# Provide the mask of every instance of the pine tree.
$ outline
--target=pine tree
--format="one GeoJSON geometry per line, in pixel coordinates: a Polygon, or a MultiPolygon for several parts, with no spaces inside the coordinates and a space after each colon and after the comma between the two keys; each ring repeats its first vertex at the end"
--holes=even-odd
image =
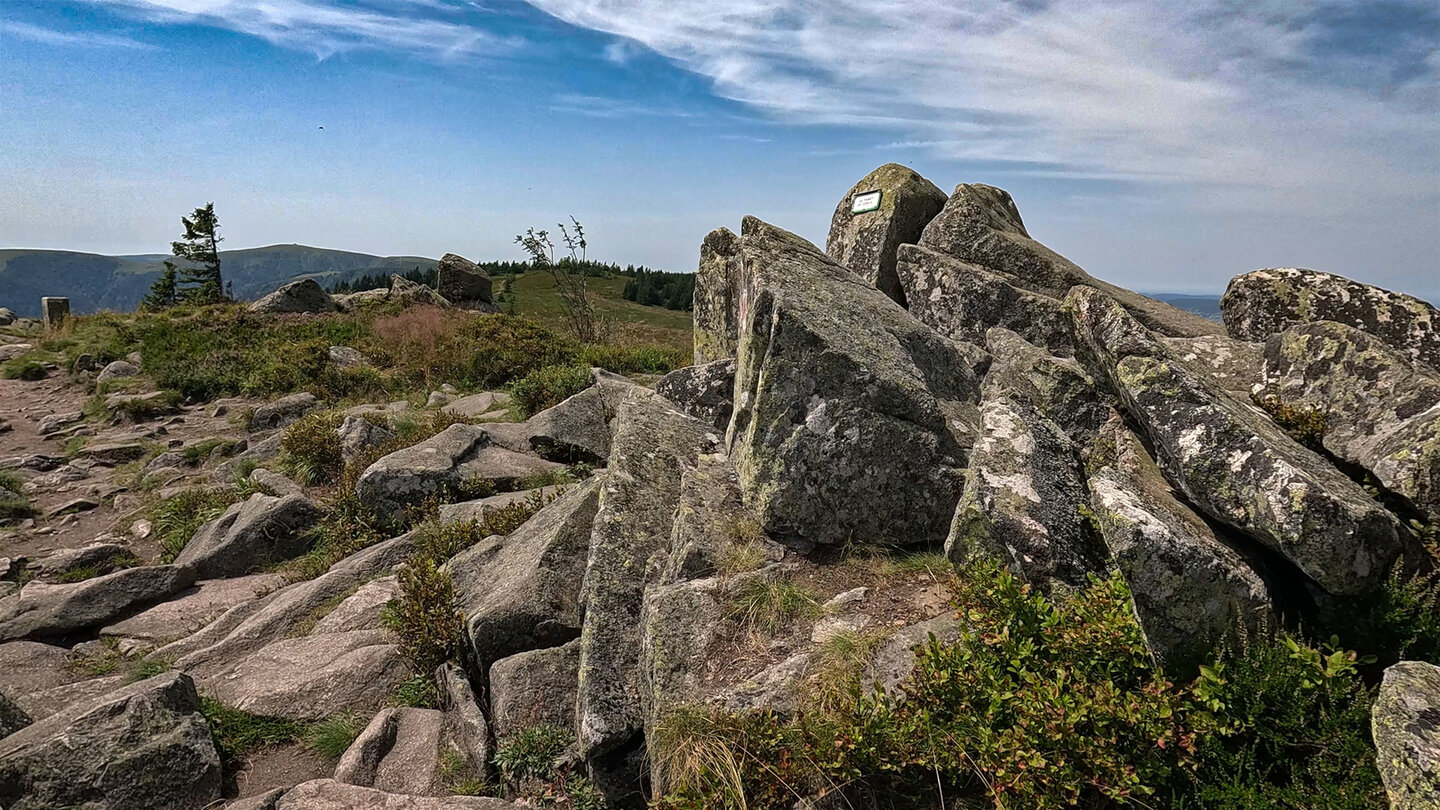
{"type": "Polygon", "coordinates": [[[141,303],[142,307],[149,310],[159,310],[171,307],[178,303],[177,272],[176,264],[168,260],[163,263],[165,268],[161,275],[152,285],[149,292],[141,303]]]}
{"type": "Polygon", "coordinates": [[[225,299],[225,287],[221,274],[218,244],[223,239],[217,235],[219,225],[212,202],[195,210],[190,217],[181,217],[186,235],[180,240],[172,243],[172,252],[175,257],[187,260],[181,270],[180,284],[184,285],[178,294],[185,300],[196,303],[213,303],[225,299]]]}

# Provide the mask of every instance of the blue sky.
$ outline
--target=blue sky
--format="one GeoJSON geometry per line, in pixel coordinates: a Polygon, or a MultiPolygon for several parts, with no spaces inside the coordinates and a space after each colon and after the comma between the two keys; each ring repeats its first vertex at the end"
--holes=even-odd
{"type": "Polygon", "coordinates": [[[887,160],[909,164],[947,190],[960,182],[987,182],[1011,190],[1032,233],[1103,278],[1142,290],[1219,291],[1231,275],[1266,266],[1314,266],[1440,301],[1440,10],[1431,0],[1362,2],[999,0],[294,0],[0,0],[0,247],[46,247],[113,253],[163,252],[177,233],[179,214],[213,199],[230,248],[294,242],[375,253],[519,258],[513,234],[574,215],[586,224],[596,258],[690,271],[703,233],[752,213],[822,243],[835,203],[858,178],[887,160]]]}

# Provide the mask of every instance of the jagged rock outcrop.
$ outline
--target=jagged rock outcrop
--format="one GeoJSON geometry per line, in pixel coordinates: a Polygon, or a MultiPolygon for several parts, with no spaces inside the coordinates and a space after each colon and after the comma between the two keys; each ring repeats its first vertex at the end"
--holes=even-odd
{"type": "Polygon", "coordinates": [[[1403,550],[1398,521],[1328,461],[1295,442],[1255,407],[1239,402],[1170,358],[1164,346],[1111,298],[1092,288],[1076,287],[1065,301],[1073,318],[1077,345],[1092,366],[1106,375],[1131,416],[1145,432],[1156,453],[1159,466],[1191,504],[1211,518],[1241,532],[1284,556],[1329,594],[1354,595],[1381,581],[1403,550]]]}
{"type": "Polygon", "coordinates": [[[448,566],[455,585],[457,604],[465,618],[472,657],[484,670],[500,659],[529,650],[562,644],[579,636],[582,620],[580,593],[603,476],[596,476],[577,486],[542,509],[516,531],[505,537],[490,538],[453,557],[448,566]]]}
{"type": "Polygon", "coordinates": [[[321,313],[338,311],[338,306],[328,293],[312,278],[306,278],[286,285],[251,304],[248,310],[258,313],[321,313]]]}
{"type": "Polygon", "coordinates": [[[160,600],[180,592],[197,581],[195,571],[187,566],[165,565],[123,569],[110,574],[74,583],[62,584],[30,582],[17,593],[0,600],[0,642],[21,639],[39,639],[63,636],[107,625],[160,600]]]}
{"type": "Polygon", "coordinates": [[[739,325],[742,318],[744,292],[742,288],[743,277],[739,237],[727,229],[721,228],[707,234],[702,243],[693,299],[694,337],[694,363],[701,364],[732,358],[738,354],[739,325]]]}
{"type": "Polygon", "coordinates": [[[746,502],[770,533],[822,544],[843,544],[857,537],[881,544],[919,545],[943,537],[959,493],[966,450],[975,440],[977,383],[962,351],[799,237],[747,216],[742,232],[743,288],[755,290],[744,309],[729,443],[746,502]]]}
{"type": "Polygon", "coordinates": [[[200,702],[191,678],[179,673],[166,673],[69,707],[0,740],[0,803],[14,810],[86,805],[118,810],[191,810],[221,799],[221,762],[204,717],[199,712],[200,702]]]}
{"type": "Polygon", "coordinates": [[[1402,661],[1386,670],[1372,713],[1372,731],[1377,751],[1376,762],[1387,791],[1393,810],[1423,810],[1440,806],[1440,667],[1417,661],[1402,661]]]}
{"type": "Polygon", "coordinates": [[[457,307],[486,312],[498,312],[492,294],[492,282],[485,270],[469,260],[455,254],[447,253],[439,261],[437,267],[437,291],[439,295],[457,307]]]}
{"type": "Polygon", "coordinates": [[[1137,438],[1117,422],[1107,426],[1107,442],[1114,447],[1114,460],[1089,477],[1090,507],[1109,553],[1129,585],[1145,638],[1168,671],[1187,678],[1225,642],[1236,643],[1276,627],[1269,594],[1257,570],[1259,561],[1226,543],[1198,516],[1173,496],[1168,483],[1137,438]]]}
{"type": "Polygon", "coordinates": [[[958,340],[983,344],[988,328],[1005,327],[1063,357],[1072,353],[1068,322],[1058,299],[1015,286],[1006,277],[923,246],[901,245],[896,272],[904,288],[909,314],[942,334],[958,340]]]}
{"type": "Polygon", "coordinates": [[[1334,321],[1363,331],[1383,341],[1410,358],[1440,369],[1440,311],[1428,303],[1412,296],[1393,292],[1328,273],[1296,268],[1271,268],[1237,276],[1230,282],[1221,301],[1222,315],[1232,337],[1260,342],[1295,325],[1320,321],[1334,321]]]}
{"type": "Polygon", "coordinates": [[[482,480],[509,487],[528,477],[563,469],[563,465],[493,445],[484,427],[462,423],[452,425],[434,437],[381,458],[364,471],[357,482],[357,495],[383,512],[393,514],[433,497],[462,493],[469,482],[482,480]]]}
{"type": "Polygon", "coordinates": [[[896,253],[901,245],[918,243],[925,227],[944,207],[947,197],[941,189],[908,167],[890,163],[877,168],[856,184],[839,202],[833,214],[825,253],[883,292],[902,307],[906,306],[906,294],[896,273],[896,253]],[[856,195],[879,193],[878,207],[858,214],[853,209],[856,195]]]}
{"type": "Polygon", "coordinates": [[[1109,418],[1111,412],[1104,396],[1084,368],[1074,358],[1058,357],[1009,329],[994,326],[983,335],[984,343],[992,358],[985,376],[985,386],[989,389],[1003,392],[1017,400],[1028,404],[1061,429],[1065,435],[1078,443],[1089,441],[1109,418]]]}
{"type": "Polygon", "coordinates": [[[232,505],[218,518],[203,525],[190,540],[175,561],[177,565],[191,567],[200,580],[242,576],[305,553],[309,545],[302,532],[320,517],[321,509],[303,495],[291,494],[280,497],[257,493],[246,500],[232,505]]]}
{"type": "Polygon", "coordinates": [[[1085,285],[1100,289],[1113,297],[1146,326],[1166,336],[1193,336],[1225,333],[1221,325],[1153,299],[1098,280],[1067,259],[1029,236],[1016,206],[1009,193],[1001,189],[981,184],[959,184],[951,194],[944,209],[927,226],[919,245],[951,256],[1003,276],[1016,286],[1054,298],[1062,298],[1073,285],[1085,285]]]}
{"type": "Polygon", "coordinates": [[[420,305],[425,305],[441,307],[449,307],[451,303],[434,289],[396,274],[391,275],[391,285],[386,301],[405,307],[420,305]]]}
{"type": "Polygon", "coordinates": [[[634,394],[621,403],[616,419],[616,433],[594,521],[581,598],[584,613],[577,708],[577,739],[580,754],[592,763],[624,748],[643,728],[638,677],[641,632],[639,626],[644,586],[643,573],[652,557],[666,548],[675,514],[682,474],[699,453],[713,448],[719,437],[707,433],[705,426],[656,397],[634,394]]]}
{"type": "Polygon", "coordinates": [[[1207,379],[1221,390],[1243,401],[1251,397],[1263,381],[1263,344],[1237,340],[1216,334],[1187,338],[1160,337],[1159,341],[1176,361],[1196,375],[1207,379]]]}
{"type": "Polygon", "coordinates": [[[1385,488],[1404,497],[1435,520],[1440,520],[1440,374],[1368,333],[1335,322],[1323,321],[1295,326],[1271,337],[1264,346],[1265,397],[1272,396],[1285,406],[1315,413],[1324,418],[1320,442],[1334,456],[1369,471],[1385,488]]]}
{"type": "Polygon", "coordinates": [[[615,415],[621,400],[635,392],[650,393],[646,389],[619,375],[596,368],[592,370],[594,384],[554,406],[534,415],[523,424],[528,448],[548,459],[567,462],[603,463],[610,453],[615,415]]]}
{"type": "Polygon", "coordinates": [[[685,412],[719,431],[725,431],[729,423],[733,409],[733,396],[736,365],[733,358],[685,367],[668,374],[655,384],[655,392],[677,405],[685,412]]]}

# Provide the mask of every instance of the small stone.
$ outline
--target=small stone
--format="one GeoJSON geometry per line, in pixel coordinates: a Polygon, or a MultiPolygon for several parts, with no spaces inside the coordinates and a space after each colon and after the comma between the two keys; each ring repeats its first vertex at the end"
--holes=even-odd
{"type": "Polygon", "coordinates": [[[372,365],[370,358],[354,348],[343,346],[330,346],[329,351],[329,359],[333,365],[344,368],[358,368],[372,365]]]}
{"type": "Polygon", "coordinates": [[[841,593],[826,602],[823,606],[824,610],[828,612],[836,611],[840,608],[859,603],[865,600],[869,592],[869,588],[861,586],[841,593]]]}
{"type": "Polygon", "coordinates": [[[133,523],[130,528],[130,535],[137,540],[143,540],[149,537],[153,531],[153,523],[148,520],[138,520],[133,523]]]}
{"type": "Polygon", "coordinates": [[[96,379],[97,384],[102,384],[120,379],[133,377],[140,374],[139,367],[124,360],[120,360],[109,363],[101,370],[96,379]]]}

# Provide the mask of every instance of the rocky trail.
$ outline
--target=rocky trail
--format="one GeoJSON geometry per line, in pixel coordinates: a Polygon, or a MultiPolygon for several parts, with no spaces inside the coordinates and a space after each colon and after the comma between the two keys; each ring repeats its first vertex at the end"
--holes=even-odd
{"type": "MultiPolygon", "coordinates": [[[[85,390],[91,371],[0,383],[0,464],[18,473],[39,514],[2,529],[0,559],[0,807],[163,808],[632,808],[695,789],[702,767],[674,752],[678,716],[790,718],[875,689],[902,695],[926,648],[977,642],[954,606],[957,568],[992,560],[1059,605],[1112,576],[1122,582],[1149,662],[1186,681],[1220,648],[1304,625],[1345,633],[1355,607],[1393,576],[1431,573],[1440,517],[1440,313],[1423,301],[1310,270],[1260,270],[1232,281],[1220,324],[1101,281],[1030,237],[1009,193],[964,183],[949,194],[894,164],[867,176],[839,202],[825,250],[753,216],[704,238],[696,282],[694,364],[653,382],[593,369],[585,390],[518,422],[501,391],[335,407],[302,393],[272,402],[128,403],[155,395],[142,382],[101,408],[85,390]],[[165,558],[142,509],[188,486],[242,483],[238,496],[165,558]],[[335,494],[279,474],[279,442],[290,427],[316,424],[353,472],[335,494]],[[309,566],[314,532],[356,505],[398,527],[309,566]],[[221,749],[258,724],[271,736],[235,761],[221,749]],[[411,443],[395,439],[419,415],[438,429],[411,443]],[[852,198],[879,191],[879,208],[855,213],[852,198]],[[134,558],[98,570],[105,553],[134,558]],[[428,503],[425,522],[404,521],[428,503]]],[[[1378,688],[1373,734],[1380,776],[1394,808],[1440,807],[1440,668],[1421,661],[1392,662],[1378,688]]],[[[301,282],[262,300],[257,309],[318,317],[357,304],[301,282]]],[[[860,787],[819,783],[787,784],[787,808],[862,807],[860,787]]],[[[368,298],[449,305],[438,293],[398,283],[368,298]]],[[[489,285],[455,278],[487,318],[489,285]]],[[[448,255],[440,275],[476,272],[448,255]]],[[[333,362],[356,362],[352,348],[332,347],[333,362]]]]}

